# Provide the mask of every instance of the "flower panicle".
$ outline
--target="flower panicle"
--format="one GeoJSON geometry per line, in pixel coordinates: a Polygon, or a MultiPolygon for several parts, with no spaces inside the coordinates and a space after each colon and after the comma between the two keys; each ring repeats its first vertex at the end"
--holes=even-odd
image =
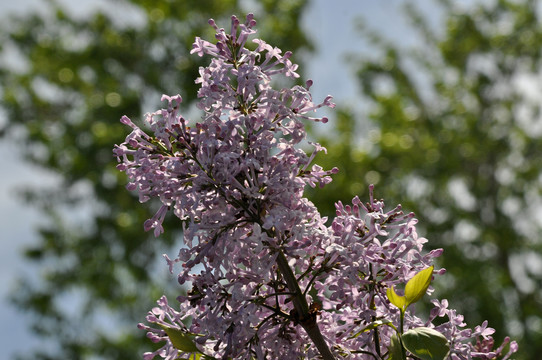
{"type": "MultiPolygon", "coordinates": [[[[179,296],[175,310],[163,296],[146,317],[147,324],[139,324],[152,342],[166,342],[159,350],[143,354],[146,360],[160,357],[168,360],[201,356],[243,359],[316,358],[326,352],[325,358],[360,360],[379,358],[388,352],[398,329],[430,328],[446,337],[453,359],[502,356],[504,360],[517,350],[517,344],[507,339],[498,349],[493,349],[492,329],[485,322],[473,330],[466,327],[463,316],[448,307],[448,300],[434,300],[429,321],[424,321],[408,309],[394,307],[387,296],[388,289],[407,283],[423,271],[431,277],[444,274],[445,269],[434,269],[434,259],[442,254],[442,248],[427,252],[422,248],[428,240],[418,235],[414,213],[405,213],[399,205],[387,211],[384,201],[375,197],[373,184],[369,188],[368,201],[364,203],[356,196],[350,204],[336,203],[336,216],[330,226],[304,194],[305,186],[324,187],[339,169],[326,170],[313,163],[316,154],[327,149],[313,142],[314,150],[309,156],[299,145],[307,139],[303,121],[327,122],[327,117],[315,117],[313,113],[324,107],[333,108],[332,96],[328,96],[320,103],[314,102],[310,90],[312,82],[279,89],[274,88],[276,77],[299,78],[291,52],[284,52],[260,39],[252,40],[257,47],[250,51],[245,44],[256,33],[254,15],[248,14],[244,22],[232,15],[229,32],[208,20],[215,31],[215,43],[196,38],[191,53],[211,56],[210,65],[199,69],[198,107],[204,114],[199,122],[188,121],[180,113],[181,95],[161,96],[166,108],[146,115],[144,120],[150,129],[149,135],[125,116],[120,121],[132,129],[124,142],[113,149],[120,169],[129,177],[128,190],[137,190],[141,203],[154,198],[160,202],[159,210],[144,223],[144,229],[157,237],[164,232],[163,222],[170,211],[183,222],[183,245],[175,256],[163,255],[171,273],[177,271],[178,284],[189,285],[187,293],[179,296]]],[[[433,288],[427,284],[415,298],[432,293],[433,288]]]]}

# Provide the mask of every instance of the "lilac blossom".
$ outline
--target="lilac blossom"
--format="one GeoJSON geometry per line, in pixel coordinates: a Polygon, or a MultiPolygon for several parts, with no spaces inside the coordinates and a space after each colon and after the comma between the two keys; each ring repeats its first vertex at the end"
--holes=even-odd
{"type": "MultiPolygon", "coordinates": [[[[309,156],[301,147],[306,136],[303,121],[327,122],[327,118],[314,116],[314,112],[322,107],[335,107],[330,96],[319,103],[313,102],[310,90],[312,81],[289,88],[274,89],[273,77],[298,78],[297,67],[291,60],[291,55],[256,38],[254,51],[245,46],[250,36],[256,33],[254,16],[248,15],[244,24],[233,16],[229,33],[209,20],[216,33],[216,44],[196,37],[191,53],[212,56],[210,65],[199,70],[198,108],[204,113],[199,122],[189,122],[179,112],[182,96],[162,96],[168,107],[146,115],[145,120],[152,134],[148,134],[125,116],[120,121],[133,128],[125,142],[115,147],[114,152],[119,161],[118,169],[125,172],[129,179],[128,190],[138,190],[140,202],[157,199],[162,203],[155,215],[144,223],[144,229],[158,237],[164,230],[162,224],[169,210],[182,221],[184,245],[175,257],[164,256],[171,272],[179,270],[178,283],[189,286],[188,294],[177,297],[178,305],[170,306],[164,296],[146,318],[148,324],[139,324],[153,342],[166,342],[160,350],[143,354],[144,358],[185,359],[202,357],[226,359],[386,359],[399,323],[406,330],[422,327],[432,328],[444,335],[450,346],[450,359],[496,358],[510,341],[493,351],[493,330],[484,323],[473,330],[466,328],[462,316],[448,309],[448,302],[435,300],[429,321],[423,321],[410,311],[402,318],[386,297],[386,289],[405,283],[420,271],[432,266],[434,259],[442,254],[442,248],[425,253],[422,247],[428,240],[417,235],[415,215],[403,213],[400,206],[385,211],[384,201],[374,199],[372,185],[368,203],[354,197],[351,205],[336,204],[336,216],[330,227],[313,204],[303,196],[305,186],[324,187],[338,169],[325,170],[312,162],[317,152],[327,151],[321,145],[308,142],[314,148],[309,156]],[[191,350],[177,348],[168,331],[192,337],[195,345],[191,350]],[[431,324],[435,318],[448,318],[437,326],[431,324]],[[377,321],[382,321],[368,331],[363,330],[377,321]]],[[[504,360],[517,350],[517,343],[511,342],[504,360]]],[[[441,275],[446,271],[440,268],[433,275],[441,275]]]]}

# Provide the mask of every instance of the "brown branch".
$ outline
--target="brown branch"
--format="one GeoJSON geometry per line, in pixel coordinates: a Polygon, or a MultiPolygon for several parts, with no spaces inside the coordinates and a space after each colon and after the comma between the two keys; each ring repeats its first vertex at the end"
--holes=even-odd
{"type": "Polygon", "coordinates": [[[283,252],[279,250],[277,258],[277,264],[290,292],[294,293],[295,295],[292,300],[293,301],[294,309],[301,325],[319,351],[324,360],[336,360],[319,329],[316,319],[316,313],[310,311],[308,304],[304,295],[300,288],[296,278],[283,252]]]}

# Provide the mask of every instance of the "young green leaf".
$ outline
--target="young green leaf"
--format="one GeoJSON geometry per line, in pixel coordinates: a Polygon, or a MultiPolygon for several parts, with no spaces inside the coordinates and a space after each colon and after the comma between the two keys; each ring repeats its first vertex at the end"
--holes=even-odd
{"type": "Polygon", "coordinates": [[[179,350],[188,353],[202,353],[196,346],[193,340],[194,336],[180,330],[181,329],[165,326],[159,324],[161,328],[165,331],[174,347],[179,350]]]}
{"type": "Polygon", "coordinates": [[[363,333],[374,329],[382,325],[389,325],[395,328],[393,325],[392,321],[384,319],[380,320],[377,320],[370,323],[368,325],[352,336],[347,339],[350,339],[355,338],[362,334],[363,333]]]}
{"type": "Polygon", "coordinates": [[[448,355],[450,348],[447,339],[439,332],[433,329],[425,327],[421,327],[409,330],[403,334],[401,338],[404,346],[407,350],[417,357],[423,360],[444,360],[448,355]]]}
{"type": "Polygon", "coordinates": [[[430,284],[434,267],[432,266],[419,272],[412,278],[407,282],[405,289],[406,307],[410,306],[409,305],[418,301],[423,297],[427,290],[430,284]]]}
{"type": "Polygon", "coordinates": [[[386,294],[390,302],[397,307],[403,312],[406,308],[407,304],[407,300],[405,296],[403,296],[397,295],[393,287],[393,286],[389,288],[388,288],[386,292],[386,294]]]}

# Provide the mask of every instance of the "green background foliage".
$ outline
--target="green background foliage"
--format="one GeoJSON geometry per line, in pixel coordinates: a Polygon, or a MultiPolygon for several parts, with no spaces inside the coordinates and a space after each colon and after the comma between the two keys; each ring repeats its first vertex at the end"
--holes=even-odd
{"type": "MultiPolygon", "coordinates": [[[[358,80],[362,90],[361,99],[369,104],[361,116],[340,105],[329,125],[334,133],[319,140],[328,148],[328,155],[316,158],[324,168],[339,167],[341,171],[325,189],[308,192],[321,211],[332,216],[334,201],[348,202],[355,195],[365,198],[368,183],[376,184],[376,194],[392,206],[400,202],[406,211],[414,211],[419,219],[419,234],[430,239],[429,246],[446,248],[439,265],[448,269],[447,275],[434,281],[437,298],[446,298],[464,314],[471,327],[487,318],[501,340],[508,331],[516,335],[521,347],[516,359],[537,359],[542,349],[541,278],[540,206],[540,98],[529,88],[540,86],[542,32],[535,1],[496,1],[464,10],[442,0],[443,31],[435,31],[424,15],[413,7],[407,9],[413,28],[419,32],[423,44],[409,50],[366,29],[359,34],[372,41],[375,56],[356,58],[358,80]]],[[[160,94],[182,94],[186,110],[195,99],[197,70],[206,60],[187,54],[196,35],[209,39],[214,35],[206,21],[211,16],[226,27],[232,14],[246,13],[238,1],[112,1],[113,9],[138,13],[139,21],[120,21],[112,15],[97,12],[83,19],[71,17],[55,2],[48,2],[48,15],[31,13],[1,24],[2,51],[13,45],[24,61],[21,70],[0,67],[0,105],[9,119],[1,134],[19,144],[29,162],[59,175],[60,184],[47,188],[28,189],[24,199],[40,209],[47,224],[39,228],[40,242],[25,252],[26,259],[40,268],[38,278],[21,278],[12,303],[32,315],[34,332],[56,346],[21,353],[21,359],[137,359],[151,345],[134,326],[166,288],[174,295],[178,289],[152,273],[164,248],[179,246],[179,223],[170,217],[159,242],[141,230],[143,222],[152,214],[151,206],[138,206],[136,197],[125,189],[126,178],[116,170],[111,145],[122,142],[128,130],[117,120],[123,115],[140,120],[143,113],[160,107],[160,94]],[[84,220],[69,221],[77,210],[83,209],[84,220]],[[65,310],[71,299],[78,305],[76,311],[65,310]]],[[[312,49],[299,25],[306,1],[263,0],[250,3],[257,18],[259,36],[284,50],[312,49]]]]}
{"type": "Polygon", "coordinates": [[[414,211],[420,220],[417,232],[429,239],[428,248],[444,247],[445,251],[438,264],[449,271],[434,281],[437,297],[449,299],[452,307],[458,308],[471,327],[487,319],[501,340],[508,332],[515,336],[521,347],[516,359],[538,359],[542,348],[541,249],[540,234],[541,167],[540,94],[527,89],[540,87],[542,30],[535,1],[497,1],[465,11],[455,6],[453,1],[440,1],[445,27],[441,34],[432,27],[419,9],[408,7],[407,12],[422,40],[416,48],[404,48],[366,29],[362,33],[373,42],[378,56],[357,59],[358,75],[364,99],[369,99],[368,123],[359,120],[347,108],[339,112],[334,137],[321,142],[328,148],[328,155],[316,159],[323,167],[338,166],[341,170],[332,183],[314,199],[319,209],[332,215],[332,200],[349,201],[355,194],[366,193],[367,184],[374,183],[376,196],[385,199],[388,205],[402,204],[405,211],[414,211]]]}

